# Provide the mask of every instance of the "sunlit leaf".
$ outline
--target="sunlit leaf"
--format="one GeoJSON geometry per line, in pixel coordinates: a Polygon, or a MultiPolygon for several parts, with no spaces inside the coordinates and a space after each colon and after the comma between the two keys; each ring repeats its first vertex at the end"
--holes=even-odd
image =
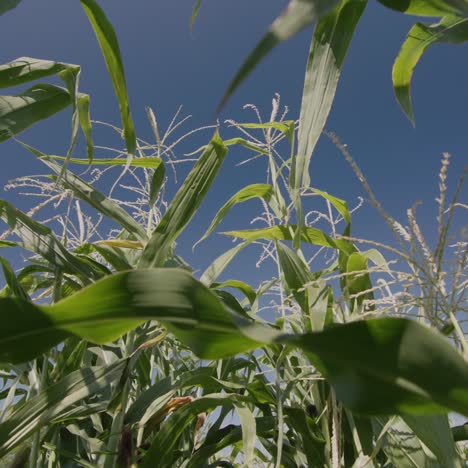
{"type": "Polygon", "coordinates": [[[140,260],[139,267],[144,268],[163,265],[174,242],[195,214],[213,182],[223,162],[227,149],[217,132],[211,142],[185,179],[182,185],[174,197],[151,237],[143,252],[140,260]]]}
{"type": "Polygon", "coordinates": [[[269,202],[269,201],[273,194],[273,187],[269,184],[253,184],[243,188],[240,190],[228,200],[216,214],[207,230],[194,246],[194,247],[208,237],[216,228],[233,207],[238,204],[255,198],[259,198],[269,202]]]}
{"type": "Polygon", "coordinates": [[[382,4],[391,9],[408,14],[423,16],[436,16],[455,15],[463,17],[468,16],[468,2],[465,0],[377,0],[382,4]]]}
{"type": "Polygon", "coordinates": [[[318,21],[313,36],[306,69],[299,125],[297,157],[293,159],[290,176],[290,185],[294,190],[310,186],[309,165],[313,151],[324,127],[333,103],[339,78],[348,49],[358,22],[367,3],[367,0],[344,0],[332,11],[318,21]]]}
{"type": "Polygon", "coordinates": [[[438,24],[427,24],[418,22],[411,28],[405,41],[402,46],[393,66],[392,76],[394,89],[397,99],[405,113],[413,124],[415,123],[412,103],[411,98],[411,82],[414,69],[421,57],[428,47],[434,44],[443,43],[460,43],[468,41],[468,19],[450,16],[443,18],[438,24]]]}

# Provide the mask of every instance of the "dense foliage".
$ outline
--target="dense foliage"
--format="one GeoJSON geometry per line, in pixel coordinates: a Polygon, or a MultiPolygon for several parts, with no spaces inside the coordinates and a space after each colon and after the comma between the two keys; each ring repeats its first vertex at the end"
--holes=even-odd
{"type": "MultiPolygon", "coordinates": [[[[330,111],[346,53],[367,1],[361,0],[293,0],[244,63],[221,103],[274,46],[316,21],[307,67],[300,119],[288,121],[276,96],[268,120],[243,123],[228,121],[229,129],[214,128],[207,144],[192,154],[197,159],[181,184],[173,183],[168,170],[175,171],[174,147],[186,137],[174,138],[177,116],[163,132],[151,108],[147,115],[155,137],[151,144],[136,138],[128,101],[124,70],[115,30],[95,0],[80,0],[102,50],[119,104],[122,128],[112,127],[122,135],[126,150],[116,149],[114,158],[95,158],[89,96],[79,90],[80,66],[25,57],[0,66],[0,87],[10,87],[57,75],[66,87],[40,83],[15,96],[0,96],[0,142],[71,105],[73,110],[71,143],[65,156],[49,155],[17,140],[48,168],[50,175],[16,179],[9,188],[24,188],[46,198],[27,213],[0,199],[0,217],[7,229],[0,236],[0,248],[24,248],[31,256],[17,272],[4,257],[0,257],[6,284],[0,292],[0,310],[4,319],[0,335],[0,456],[6,466],[62,467],[81,466],[207,467],[211,466],[340,467],[462,467],[467,461],[463,443],[468,437],[466,426],[450,427],[449,413],[468,416],[468,347],[464,332],[466,244],[455,220],[463,174],[451,201],[447,201],[448,155],[444,155],[440,172],[436,246],[430,249],[417,222],[414,207],[409,210],[405,225],[390,216],[376,199],[359,167],[335,134],[326,134],[346,159],[395,236],[395,246],[352,237],[352,211],[346,202],[310,185],[309,162],[330,111]],[[223,233],[238,241],[200,275],[178,254],[176,241],[198,210],[213,183],[231,146],[243,147],[246,163],[261,158],[265,165],[265,180],[242,188],[221,206],[200,242],[212,235],[235,205],[256,199],[260,207],[256,228],[223,233]],[[221,279],[224,271],[245,248],[252,251],[265,276],[256,288],[240,278],[221,279]],[[87,146],[87,160],[73,157],[80,128],[87,146]],[[84,164],[98,171],[80,177],[70,169],[84,164]]],[[[384,5],[409,14],[443,17],[438,24],[415,23],[394,64],[393,75],[396,96],[409,118],[414,121],[410,95],[411,74],[422,53],[433,43],[468,41],[468,3],[464,0],[380,0],[384,5]]],[[[21,3],[17,0],[0,4],[0,15],[21,3]]],[[[197,0],[191,17],[194,24],[202,2],[197,0]]]]}

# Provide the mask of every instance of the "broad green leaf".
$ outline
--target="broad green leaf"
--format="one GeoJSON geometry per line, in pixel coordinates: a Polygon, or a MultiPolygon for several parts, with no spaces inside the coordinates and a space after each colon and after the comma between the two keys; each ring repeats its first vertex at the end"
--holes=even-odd
{"type": "Polygon", "coordinates": [[[68,170],[62,171],[63,167],[43,153],[35,149],[28,145],[20,143],[27,149],[35,155],[42,162],[57,174],[62,174],[60,182],[64,187],[71,190],[79,198],[87,203],[98,211],[119,224],[123,227],[130,233],[134,235],[141,241],[146,241],[147,237],[143,227],[138,223],[122,208],[118,205],[85,181],[68,170]]]}
{"type": "Polygon", "coordinates": [[[468,2],[465,0],[377,0],[383,5],[394,10],[413,15],[424,16],[439,16],[454,15],[462,17],[468,17],[468,2]]]}
{"type": "Polygon", "coordinates": [[[343,235],[348,236],[350,235],[351,216],[347,206],[347,202],[331,195],[326,192],[320,190],[315,188],[309,189],[314,193],[320,196],[331,203],[334,208],[340,213],[344,220],[346,224],[345,231],[344,229],[343,235]]]}
{"type": "Polygon", "coordinates": [[[468,41],[468,19],[451,16],[447,16],[436,24],[427,24],[418,22],[411,28],[405,41],[402,46],[393,66],[392,75],[394,89],[396,97],[403,110],[413,124],[415,124],[413,108],[411,98],[411,82],[414,69],[423,54],[431,45],[441,43],[460,43],[468,41]]]}
{"type": "Polygon", "coordinates": [[[237,204],[245,202],[254,198],[260,198],[268,202],[269,202],[273,194],[273,187],[269,184],[253,184],[245,187],[240,190],[228,200],[216,214],[207,230],[199,240],[195,243],[194,247],[208,237],[216,228],[233,207],[237,204]]]}
{"type": "Polygon", "coordinates": [[[1,4],[0,5],[0,15],[1,15],[15,8],[21,1],[22,0],[3,0],[1,4]]]}
{"type": "Polygon", "coordinates": [[[103,275],[99,272],[88,263],[72,254],[55,236],[49,228],[33,220],[25,214],[4,200],[0,200],[0,219],[7,223],[14,232],[21,240],[20,246],[34,253],[39,255],[49,262],[52,266],[57,267],[68,273],[78,275],[84,282],[89,283],[90,280],[98,278],[103,275]]]}
{"type": "MultiPolygon", "coordinates": [[[[116,241],[117,245],[113,244],[112,241],[101,241],[94,244],[85,244],[76,249],[75,253],[89,254],[94,251],[99,253],[116,271],[124,271],[132,268],[132,265],[128,261],[124,254],[120,249],[120,248],[124,242],[128,243],[132,241],[116,241]]],[[[141,249],[142,247],[140,243],[136,242],[134,243],[139,244],[141,249]]]]}
{"type": "Polygon", "coordinates": [[[11,87],[49,76],[55,75],[73,65],[47,60],[37,59],[29,57],[20,57],[10,62],[2,65],[0,65],[0,88],[11,87]]]}
{"type": "Polygon", "coordinates": [[[157,200],[165,179],[165,166],[161,163],[155,170],[152,177],[149,196],[149,204],[151,207],[155,204],[157,200]]]}
{"type": "Polygon", "coordinates": [[[186,178],[170,204],[160,222],[153,233],[141,256],[139,267],[144,268],[164,265],[170,250],[175,240],[194,216],[207,193],[217,174],[224,160],[227,150],[217,132],[215,136],[186,178]]]}
{"type": "Polygon", "coordinates": [[[136,149],[136,138],[133,121],[130,113],[124,69],[117,37],[113,27],[107,18],[104,12],[95,0],[80,0],[83,8],[92,26],[98,41],[105,60],[118,102],[127,150],[130,158],[135,155],[136,149]]]}
{"type": "Polygon", "coordinates": [[[290,185],[294,191],[310,185],[309,166],[312,154],[323,129],[331,109],[346,54],[358,22],[367,3],[367,0],[343,0],[336,8],[318,21],[313,36],[306,69],[299,124],[297,156],[293,160],[290,176],[290,185]]]}
{"type": "Polygon", "coordinates": [[[51,386],[46,388],[40,393],[27,401],[13,407],[5,421],[0,426],[0,457],[2,457],[21,443],[28,440],[33,433],[51,424],[65,412],[81,400],[106,388],[120,377],[126,365],[126,361],[119,361],[110,366],[84,368],[70,374],[51,386]]]}
{"type": "Polygon", "coordinates": [[[56,86],[45,84],[39,84],[30,88],[26,91],[16,96],[0,96],[0,142],[4,141],[17,134],[25,130],[34,124],[53,115],[67,107],[71,102],[69,93],[64,89],[56,86]]]}
{"type": "Polygon", "coordinates": [[[198,16],[201,5],[201,0],[196,0],[191,16],[190,21],[190,30],[192,30],[196,20],[198,16]]]}
{"type": "Polygon", "coordinates": [[[91,124],[89,112],[89,96],[85,94],[79,93],[79,87],[80,67],[76,65],[26,57],[21,57],[13,61],[0,66],[0,87],[7,87],[16,86],[34,80],[54,75],[58,75],[64,82],[70,95],[70,102],[73,108],[72,123],[72,135],[69,150],[66,158],[70,158],[76,143],[79,129],[81,126],[87,144],[88,158],[92,158],[94,148],[91,133],[91,124]]]}
{"type": "Polygon", "coordinates": [[[4,320],[0,332],[0,362],[20,362],[33,358],[72,334],[92,342],[105,343],[113,340],[146,321],[155,320],[160,322],[203,359],[218,359],[252,350],[264,345],[285,344],[301,348],[333,387],[338,399],[352,410],[364,414],[393,414],[397,413],[426,414],[443,413],[448,409],[468,416],[468,365],[448,340],[415,321],[398,318],[372,319],[330,327],[321,332],[301,335],[285,335],[274,329],[262,326],[227,308],[205,287],[183,270],[163,269],[135,270],[112,275],[53,305],[39,306],[18,299],[0,298],[0,308],[4,320]]]}
{"type": "Polygon", "coordinates": [[[293,36],[310,25],[317,19],[329,12],[338,4],[340,0],[290,0],[289,4],[282,14],[274,21],[266,33],[245,61],[230,84],[224,96],[218,109],[222,107],[233,93],[258,64],[263,60],[274,47],[293,36]]]}
{"type": "Polygon", "coordinates": [[[461,465],[450,427],[447,415],[422,416],[406,415],[402,418],[408,426],[412,429],[417,436],[432,452],[437,458],[441,465],[448,468],[461,468],[461,465]]]}
{"type": "MultiPolygon", "coordinates": [[[[79,158],[72,158],[68,161],[73,164],[86,165],[118,166],[124,166],[128,163],[125,159],[119,158],[93,158],[92,162],[87,159],[79,158]]],[[[150,157],[140,158],[134,157],[129,165],[132,167],[137,167],[151,169],[155,169],[159,168],[162,164],[162,160],[157,157],[150,157]]],[[[49,155],[45,155],[43,156],[49,159],[61,161],[65,161],[67,159],[63,156],[49,155]]]]}

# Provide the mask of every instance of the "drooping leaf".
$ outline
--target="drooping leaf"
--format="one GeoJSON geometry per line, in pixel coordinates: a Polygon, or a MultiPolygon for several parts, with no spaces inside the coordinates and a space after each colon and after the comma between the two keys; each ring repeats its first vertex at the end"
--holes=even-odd
{"type": "Polygon", "coordinates": [[[262,326],[227,308],[206,288],[183,270],[162,269],[135,270],[112,275],[53,305],[39,306],[18,299],[0,298],[0,308],[4,321],[0,331],[0,362],[20,362],[35,357],[72,334],[92,342],[105,343],[117,338],[143,322],[150,320],[158,320],[203,359],[217,359],[242,353],[260,346],[281,343],[301,348],[334,388],[337,398],[352,410],[366,414],[393,414],[397,413],[428,414],[440,413],[451,410],[468,416],[468,365],[447,339],[414,321],[398,318],[373,319],[332,326],[321,332],[302,335],[285,335],[274,329],[262,326]]]}
{"type": "Polygon", "coordinates": [[[392,76],[394,89],[396,97],[403,110],[413,124],[415,124],[414,115],[411,97],[411,82],[414,69],[423,54],[431,45],[441,43],[460,43],[468,41],[468,19],[451,16],[447,16],[436,24],[427,24],[418,22],[411,28],[405,41],[402,46],[393,66],[392,76]]]}
{"type": "Polygon", "coordinates": [[[46,388],[37,395],[23,403],[12,407],[7,418],[0,426],[0,457],[4,456],[15,447],[28,440],[33,433],[50,424],[78,402],[83,399],[104,389],[119,378],[126,365],[126,361],[121,360],[109,366],[99,367],[89,367],[73,372],[51,386],[46,388]]]}
{"type": "Polygon", "coordinates": [[[413,15],[424,16],[439,16],[454,15],[462,17],[468,17],[468,2],[465,0],[377,0],[383,5],[394,10],[413,15]]]}
{"type": "Polygon", "coordinates": [[[130,158],[136,153],[136,137],[133,122],[130,111],[124,69],[118,40],[113,27],[103,11],[95,0],[80,0],[83,8],[92,26],[104,57],[119,105],[121,118],[127,150],[130,158]]]}
{"type": "Polygon", "coordinates": [[[199,240],[195,243],[194,247],[208,237],[216,228],[233,207],[237,204],[245,202],[254,198],[260,198],[268,202],[273,194],[273,187],[269,184],[253,184],[245,187],[240,190],[228,200],[216,214],[208,229],[199,240]]]}
{"type": "Polygon", "coordinates": [[[213,283],[211,286],[212,289],[218,289],[228,287],[237,289],[243,293],[247,298],[251,304],[253,304],[257,296],[256,292],[251,286],[244,282],[239,280],[227,280],[220,283],[213,283]]]}
{"type": "Polygon", "coordinates": [[[333,103],[338,82],[346,55],[358,22],[367,3],[367,0],[344,0],[333,10],[319,20],[314,31],[306,69],[299,124],[297,157],[293,158],[290,176],[290,185],[294,191],[310,185],[309,165],[313,151],[324,127],[333,103]]]}
{"type": "Polygon", "coordinates": [[[227,149],[217,132],[205,151],[196,163],[184,181],[152,235],[142,254],[139,264],[139,268],[144,268],[163,265],[174,242],[195,214],[213,182],[223,162],[227,149]]]}
{"type": "Polygon", "coordinates": [[[272,24],[266,33],[245,61],[230,84],[224,96],[218,109],[222,107],[237,88],[253,70],[268,54],[274,47],[293,36],[310,25],[317,19],[329,12],[338,4],[340,0],[291,0],[284,11],[272,24]]]}
{"type": "Polygon", "coordinates": [[[0,96],[0,143],[25,130],[34,124],[53,115],[67,107],[72,102],[69,93],[64,89],[56,86],[45,84],[39,84],[30,88],[26,91],[16,96],[0,96]]]}

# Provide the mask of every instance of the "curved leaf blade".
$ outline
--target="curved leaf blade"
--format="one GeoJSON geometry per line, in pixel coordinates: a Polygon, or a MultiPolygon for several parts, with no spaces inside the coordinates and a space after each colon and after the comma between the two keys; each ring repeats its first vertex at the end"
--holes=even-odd
{"type": "Polygon", "coordinates": [[[104,343],[117,338],[143,322],[150,320],[158,320],[203,359],[217,359],[248,351],[263,345],[278,344],[297,346],[306,352],[314,364],[334,387],[338,399],[352,410],[367,414],[390,414],[401,413],[424,414],[442,413],[449,409],[468,416],[468,364],[446,339],[414,321],[397,318],[374,319],[333,326],[321,332],[302,335],[285,335],[273,329],[262,326],[227,308],[205,287],[183,270],[164,269],[135,270],[110,276],[53,305],[37,306],[18,299],[0,298],[0,309],[5,320],[0,332],[0,361],[17,362],[36,356],[66,337],[74,334],[93,342],[104,343]]]}
{"type": "Polygon", "coordinates": [[[454,15],[464,17],[468,16],[468,2],[465,0],[377,0],[382,4],[387,7],[394,10],[408,14],[422,16],[437,16],[454,15]]]}
{"type": "Polygon", "coordinates": [[[118,100],[125,140],[128,154],[132,157],[136,151],[136,138],[133,121],[130,111],[125,77],[123,63],[117,37],[113,27],[103,11],[95,0],[80,0],[83,8],[92,26],[104,57],[114,89],[116,95],[118,100]]]}
{"type": "Polygon", "coordinates": [[[393,66],[392,77],[395,95],[401,107],[413,125],[415,125],[414,112],[411,97],[411,82],[414,70],[422,55],[428,48],[434,44],[443,43],[460,43],[468,41],[468,19],[450,16],[443,18],[438,24],[427,24],[418,22],[411,28],[405,41],[402,46],[393,66]]]}

